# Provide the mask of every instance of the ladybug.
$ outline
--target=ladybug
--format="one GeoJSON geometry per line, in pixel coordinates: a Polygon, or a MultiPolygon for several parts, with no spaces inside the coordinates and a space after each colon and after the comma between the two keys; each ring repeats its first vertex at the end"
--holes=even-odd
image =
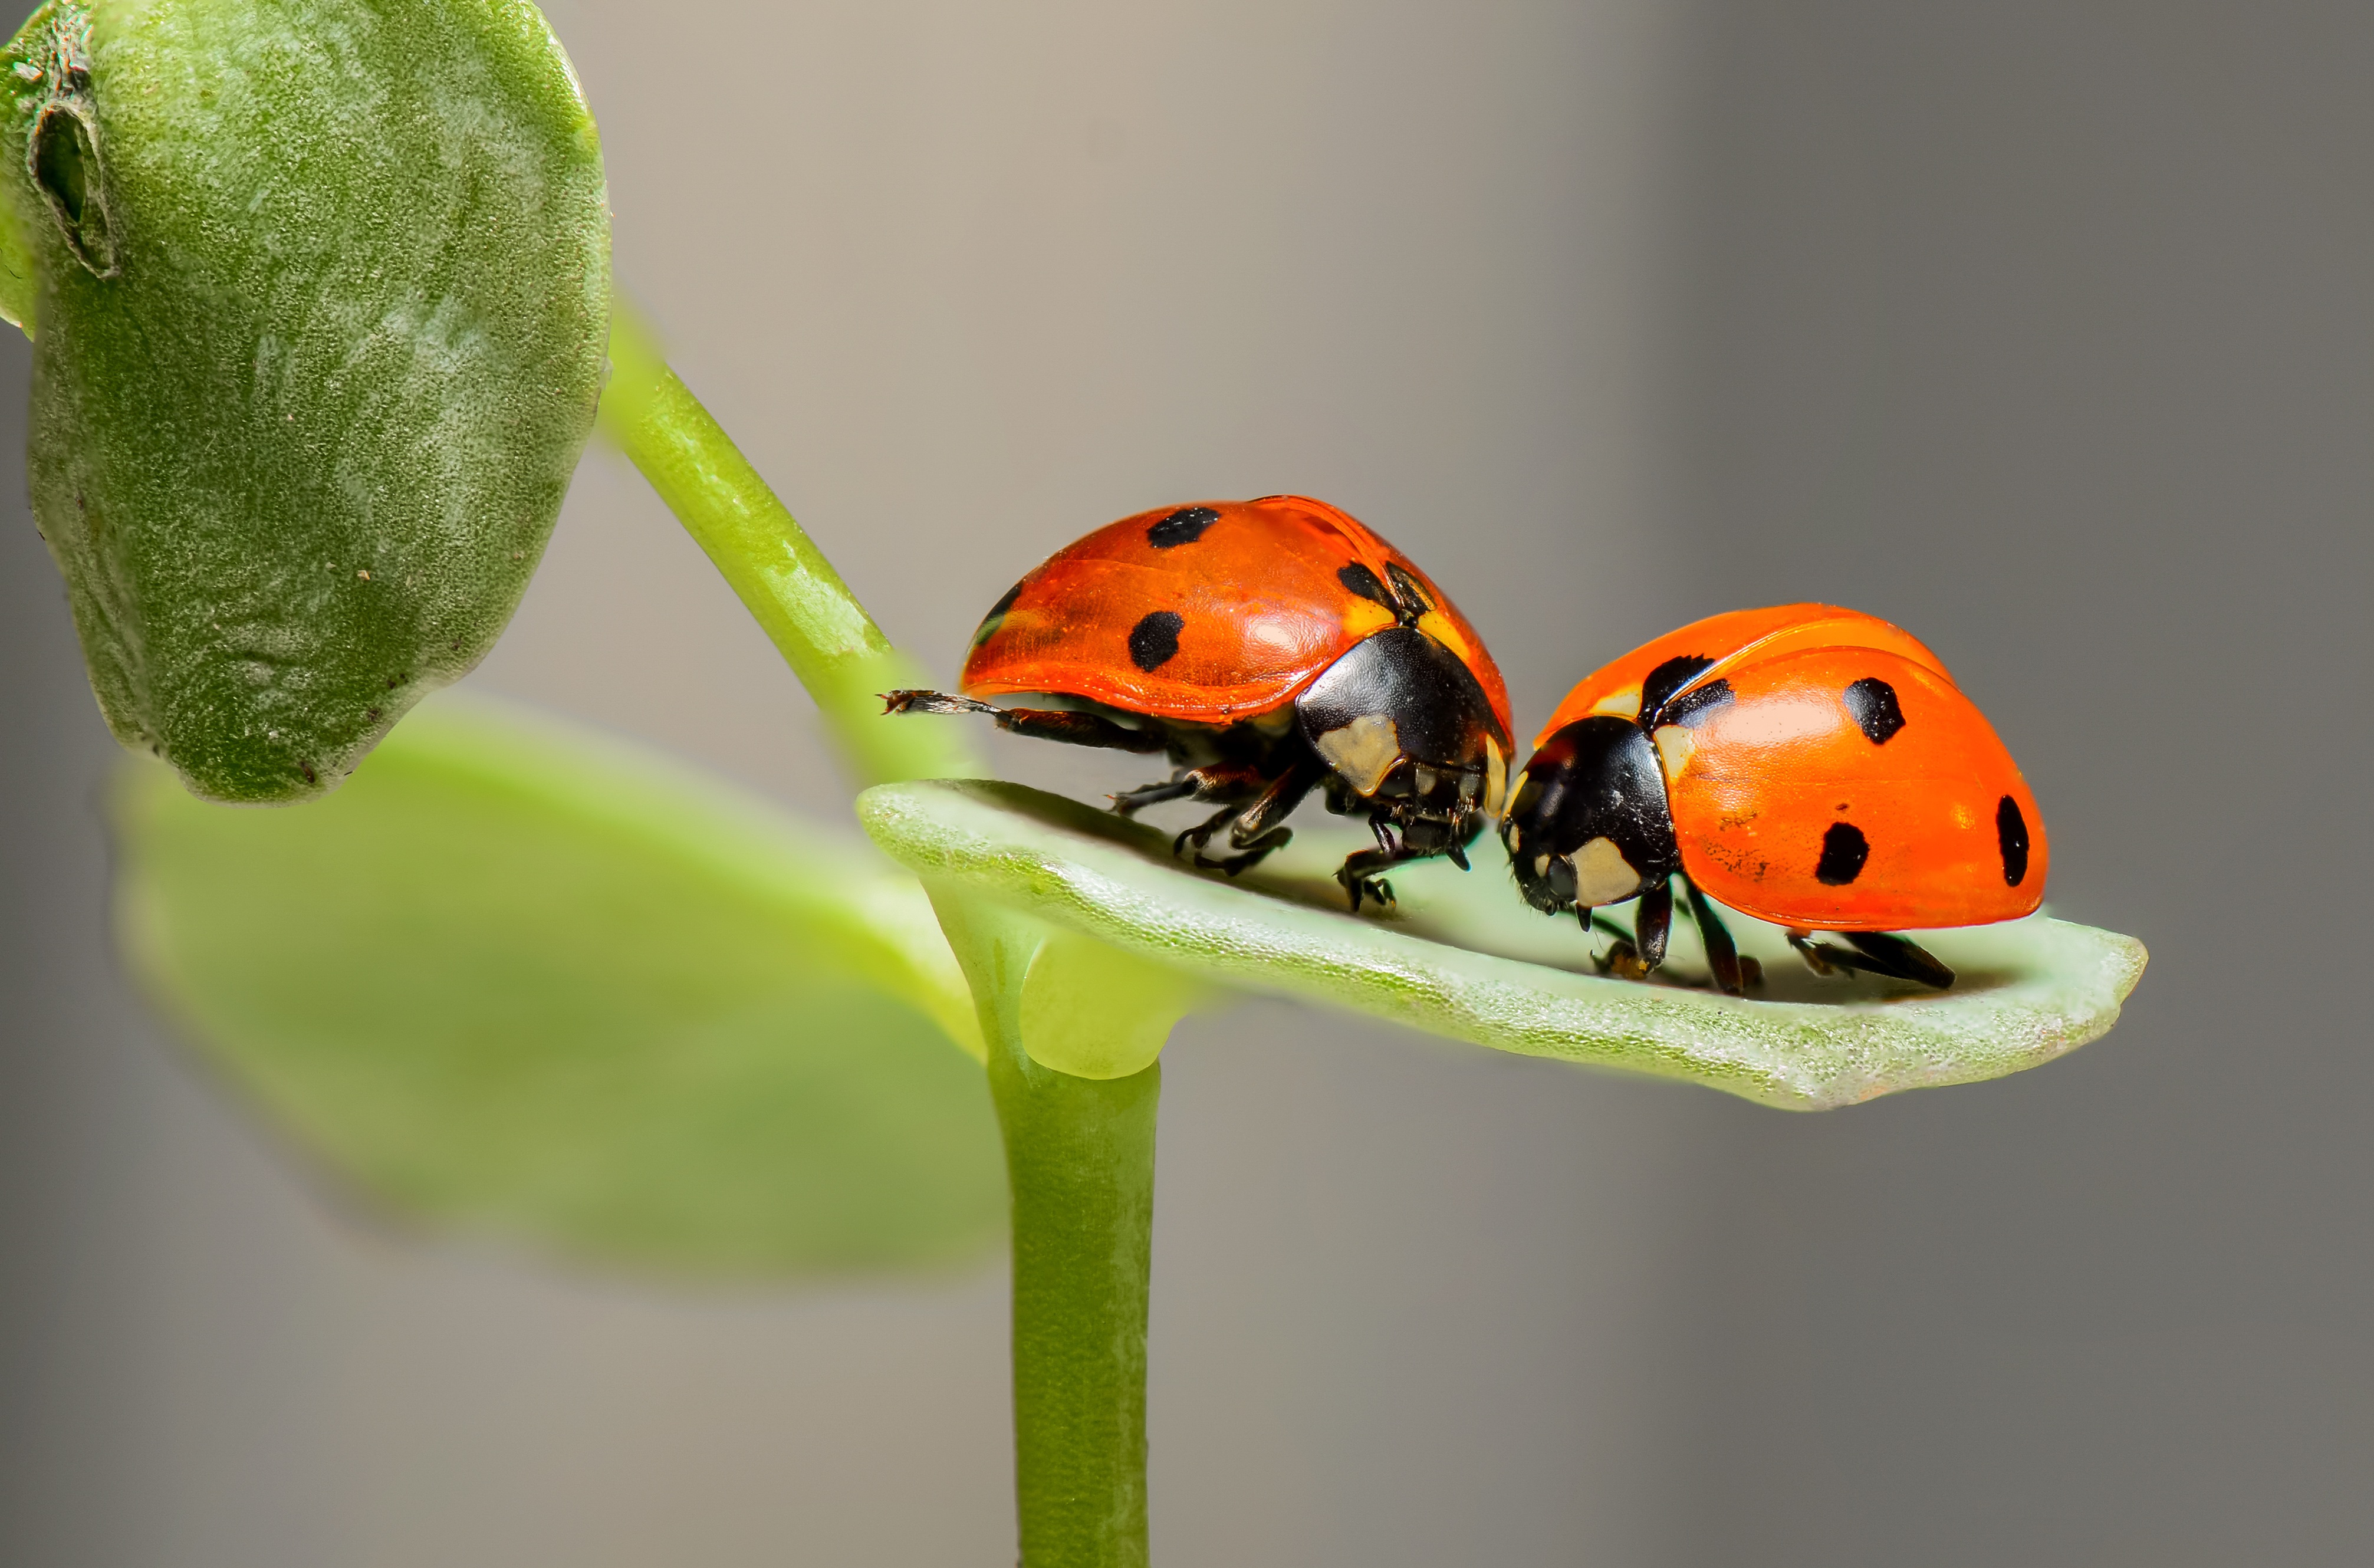
{"type": "Polygon", "coordinates": [[[2050,856],[2037,803],[2007,749],[1933,652],[1893,624],[1850,609],[1802,604],[1718,614],[1643,645],[1576,685],[1548,721],[1514,791],[1500,831],[1522,896],[1545,914],[1574,910],[1588,930],[1592,908],[1639,899],[1636,933],[1602,965],[1640,979],[1663,961],[1676,876],[1682,876],[1717,985],[1736,996],[1756,972],[1740,959],[1715,905],[1787,927],[1791,943],[1818,973],[1856,969],[1946,988],[1954,972],[1897,930],[1985,924],[2025,916],[2039,907],[2050,856]],[[1850,946],[1814,942],[1815,932],[1838,933],[1850,946]]]}
{"type": "Polygon", "coordinates": [[[885,693],[887,713],[984,713],[1016,735],[1169,757],[1172,777],[1112,797],[1121,815],[1176,798],[1217,803],[1217,812],[1174,841],[1174,854],[1193,846],[1195,864],[1236,875],[1289,842],[1284,820],[1315,787],[1337,815],[1367,814],[1378,847],[1350,855],[1336,875],[1357,914],[1364,898],[1392,903],[1387,867],[1440,855],[1465,868],[1464,848],[1500,812],[1514,731],[1504,681],[1474,628],[1416,565],[1348,513],[1312,498],[1284,495],[1156,509],[1112,523],[1056,553],[999,599],[977,630],[960,677],[963,697],[914,690],[885,693]],[[1001,708],[977,699],[1003,695],[1030,698],[1029,705],[1001,708]],[[1206,857],[1215,838],[1229,852],[1206,857]]]}

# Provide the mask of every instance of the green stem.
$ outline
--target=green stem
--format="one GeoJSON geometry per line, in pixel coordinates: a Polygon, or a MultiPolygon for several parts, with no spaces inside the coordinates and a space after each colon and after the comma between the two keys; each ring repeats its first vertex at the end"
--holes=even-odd
{"type": "MultiPolygon", "coordinates": [[[[1073,1076],[1035,1063],[1023,1046],[1024,984],[1047,940],[1044,928],[960,894],[934,890],[934,907],[970,984],[987,1040],[990,1083],[1006,1146],[1013,1222],[1014,1372],[1019,1527],[1024,1568],[1140,1568],[1147,1562],[1145,1384],[1158,1065],[1113,1079],[1073,1076]]],[[[981,773],[948,724],[885,720],[874,693],[923,683],[730,439],[666,366],[641,322],[616,305],[601,430],[638,467],[727,580],[817,703],[850,768],[866,784],[981,773]]],[[[1194,997],[1175,980],[1131,971],[1116,995],[1075,953],[1042,974],[1040,986],[1062,996],[1038,1027],[1080,1065],[1140,1061],[1194,997]]]]}
{"type": "Polygon", "coordinates": [[[1147,1562],[1145,1388],[1158,1065],[1122,1079],[1090,1080],[1037,1067],[1008,1042],[990,1056],[991,1084],[1006,1145],[1013,1221],[1013,1365],[1021,1562],[1028,1568],[1134,1568],[1147,1562]]]}
{"type": "Polygon", "coordinates": [[[1012,1216],[1013,1366],[1021,1568],[1142,1568],[1147,1562],[1145,1393],[1158,1064],[1124,1078],[1091,1080],[1033,1062],[1023,1044],[1020,1015],[1026,975],[1046,936],[1034,922],[934,889],[934,903],[981,1004],[992,1091],[1005,1142],[1012,1216]]]}
{"type": "Polygon", "coordinates": [[[635,465],[724,577],[819,706],[845,762],[864,784],[982,773],[951,724],[883,721],[877,692],[928,683],[919,667],[897,652],[840,577],[728,436],[665,364],[646,329],[623,304],[614,305],[610,380],[604,395],[599,428],[635,465]]]}

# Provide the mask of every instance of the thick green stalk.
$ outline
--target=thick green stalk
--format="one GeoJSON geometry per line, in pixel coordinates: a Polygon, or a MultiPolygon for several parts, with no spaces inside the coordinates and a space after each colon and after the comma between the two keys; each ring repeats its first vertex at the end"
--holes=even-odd
{"type": "Polygon", "coordinates": [[[622,303],[614,309],[610,350],[611,375],[603,398],[599,429],[632,461],[725,578],[819,706],[846,764],[864,784],[923,778],[979,776],[982,771],[949,724],[930,722],[884,723],[876,692],[927,684],[919,667],[895,650],[841,578],[720,426],[667,367],[648,333],[622,303]]]}
{"type": "MultiPolygon", "coordinates": [[[[987,1041],[991,1087],[1005,1142],[1013,1220],[1014,1373],[1019,1527],[1024,1568],[1139,1568],[1147,1562],[1145,1393],[1158,1065],[1120,1078],[1083,1078],[1039,1065],[1024,1048],[1027,980],[1042,962],[1031,1026],[1061,1060],[1108,1072],[1146,1058],[1195,993],[1138,961],[1117,989],[1076,941],[1050,948],[1045,928],[954,890],[934,894],[942,925],[970,984],[987,1041]]],[[[875,692],[923,684],[726,434],[669,370],[638,321],[616,309],[600,430],[631,459],[732,585],[817,701],[850,769],[867,784],[979,775],[981,771],[945,722],[885,720],[875,692]]]]}
{"type": "Polygon", "coordinates": [[[991,1084],[1005,1141],[1013,1220],[1013,1358],[1021,1562],[1028,1568],[1134,1568],[1147,1562],[1145,1392],[1158,1064],[1128,1078],[1103,1081],[1076,1078],[1035,1065],[1009,1036],[992,1044],[991,1084]]]}
{"type": "Polygon", "coordinates": [[[1141,1568],[1147,1561],[1145,1392],[1158,1064],[1122,1079],[1091,1079],[1056,1071],[1033,1062],[1023,1044],[1021,1006],[1027,973],[1042,949],[1046,930],[1034,922],[934,888],[934,903],[980,1002],[993,1095],[1005,1141],[1013,1229],[1013,1360],[1021,1568],[1141,1568]]]}

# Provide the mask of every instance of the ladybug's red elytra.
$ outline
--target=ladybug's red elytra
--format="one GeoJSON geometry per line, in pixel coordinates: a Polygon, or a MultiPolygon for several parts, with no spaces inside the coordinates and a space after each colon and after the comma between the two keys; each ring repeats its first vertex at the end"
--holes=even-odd
{"type": "Polygon", "coordinates": [[[1440,855],[1465,867],[1464,848],[1501,809],[1514,731],[1504,681],[1473,627],[1416,565],[1348,513],[1311,498],[1286,495],[1157,509],[1118,521],[1060,550],[1005,594],[981,623],[960,677],[963,697],[910,690],[885,694],[887,713],[985,713],[1014,734],[1169,757],[1173,776],[1114,797],[1122,815],[1159,802],[1192,797],[1221,808],[1173,845],[1234,876],[1289,841],[1284,819],[1316,787],[1333,812],[1367,815],[1379,847],[1352,854],[1336,874],[1357,913],[1364,897],[1390,904],[1389,866],[1440,855]],[[1021,696],[1039,705],[999,708],[979,698],[1021,696]],[[1232,853],[1210,859],[1203,852],[1217,837],[1232,853]]]}
{"type": "Polygon", "coordinates": [[[1715,904],[1787,927],[1792,944],[1818,972],[1851,968],[1946,987],[1953,971],[1897,931],[1985,924],[2025,916],[2039,907],[2050,857],[2034,795],[1992,726],[1926,646],[1884,619],[1827,605],[1801,604],[1716,615],[1658,639],[1610,664],[1576,686],[1544,726],[1500,828],[1522,896],[1545,914],[1574,910],[1588,929],[1592,908],[1639,899],[1636,942],[1619,943],[1611,961],[1636,979],[1662,962],[1679,875],[1720,988],[1739,995],[1744,970],[1715,904]],[[1815,932],[1839,933],[1850,947],[1813,941],[1815,932]]]}

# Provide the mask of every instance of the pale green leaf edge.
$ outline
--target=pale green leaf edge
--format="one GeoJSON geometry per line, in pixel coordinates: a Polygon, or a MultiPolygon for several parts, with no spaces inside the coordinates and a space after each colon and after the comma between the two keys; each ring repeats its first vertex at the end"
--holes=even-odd
{"type": "MultiPolygon", "coordinates": [[[[759,898],[870,937],[876,951],[863,976],[919,1008],[968,1055],[984,1061],[985,1050],[971,995],[922,887],[858,843],[808,827],[792,813],[693,768],[675,764],[641,746],[522,704],[464,690],[436,693],[407,717],[402,731],[407,755],[454,775],[533,797],[546,808],[611,833],[666,850],[759,898]]],[[[135,790],[158,769],[145,762],[127,770],[120,789],[135,790]]],[[[135,925],[119,933],[127,945],[141,939],[135,925]]]]}
{"type": "MultiPolygon", "coordinates": [[[[1953,992],[1833,1003],[1749,1000],[1675,986],[1634,984],[1428,940],[1386,924],[1276,897],[1171,863],[1166,835],[1042,792],[990,781],[934,781],[877,786],[859,797],[858,817],[879,846],[928,881],[954,885],[1139,955],[1248,990],[1314,1000],[1498,1050],[1691,1081],[1780,1109],[1827,1110],[1910,1089],[1986,1080],[2043,1064],[2108,1032],[2147,961],[2134,938],[2042,916],[1922,937],[1966,977],[1953,992]]],[[[1508,880],[1505,862],[1488,840],[1477,845],[1475,877],[1508,880]]]]}

